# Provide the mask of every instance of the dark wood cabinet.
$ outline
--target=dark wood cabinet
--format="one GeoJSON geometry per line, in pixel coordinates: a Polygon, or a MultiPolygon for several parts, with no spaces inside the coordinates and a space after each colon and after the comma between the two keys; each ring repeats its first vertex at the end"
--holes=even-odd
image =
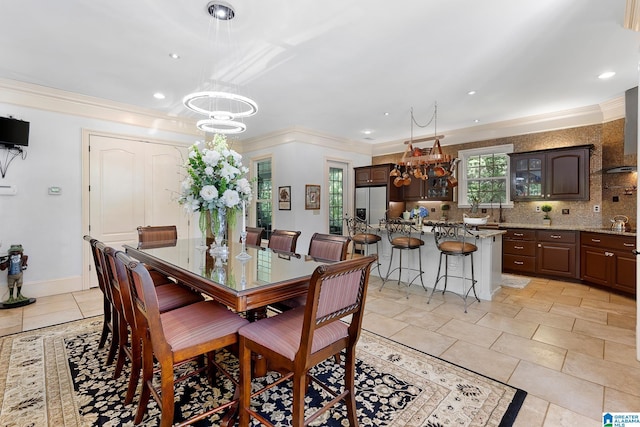
{"type": "Polygon", "coordinates": [[[384,164],[382,165],[378,165],[354,168],[355,174],[355,183],[356,187],[386,185],[389,181],[389,173],[394,165],[388,164],[384,164]]]}
{"type": "Polygon", "coordinates": [[[518,273],[531,274],[535,273],[536,267],[536,241],[535,230],[517,229],[508,229],[503,237],[503,271],[507,272],[518,273]]]}
{"type": "Polygon", "coordinates": [[[509,229],[503,237],[503,271],[512,273],[531,274],[541,274],[559,277],[578,278],[577,232],[571,231],[559,231],[524,229],[509,229]]]}
{"type": "Polygon", "coordinates": [[[511,154],[511,199],[515,201],[540,200],[589,200],[589,175],[590,169],[589,165],[591,144],[580,146],[511,154]]]}
{"type": "Polygon", "coordinates": [[[635,247],[635,236],[623,236],[586,232],[582,232],[581,243],[581,277],[583,281],[608,287],[636,295],[636,258],[632,251],[635,247]]]}
{"type": "Polygon", "coordinates": [[[578,233],[574,231],[564,231],[538,230],[536,233],[537,242],[536,261],[536,272],[540,274],[571,278],[578,278],[577,240],[579,239],[578,233]]]}
{"type": "Polygon", "coordinates": [[[437,177],[435,178],[429,178],[425,180],[413,178],[409,186],[403,186],[403,195],[405,201],[419,201],[423,200],[436,201],[453,201],[453,196],[454,188],[449,186],[448,179],[447,177],[437,177]]]}

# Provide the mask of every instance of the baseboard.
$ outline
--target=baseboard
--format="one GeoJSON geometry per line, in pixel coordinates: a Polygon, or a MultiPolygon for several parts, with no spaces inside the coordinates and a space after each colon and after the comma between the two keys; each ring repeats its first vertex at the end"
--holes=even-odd
{"type": "MultiPolygon", "coordinates": [[[[29,282],[22,285],[22,294],[27,297],[37,298],[42,297],[74,292],[82,290],[82,283],[81,276],[73,276],[75,277],[70,277],[44,281],[38,282],[29,282]]],[[[7,283],[0,285],[0,300],[7,300],[9,295],[7,283]]]]}

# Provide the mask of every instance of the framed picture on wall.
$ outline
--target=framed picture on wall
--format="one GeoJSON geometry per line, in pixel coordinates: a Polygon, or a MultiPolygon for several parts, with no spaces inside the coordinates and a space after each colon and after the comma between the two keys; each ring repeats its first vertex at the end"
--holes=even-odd
{"type": "Polygon", "coordinates": [[[320,209],[320,185],[311,185],[307,184],[305,187],[305,209],[310,210],[316,210],[320,209]]]}
{"type": "Polygon", "coordinates": [[[291,186],[282,186],[278,188],[278,206],[279,210],[291,210],[291,186]]]}

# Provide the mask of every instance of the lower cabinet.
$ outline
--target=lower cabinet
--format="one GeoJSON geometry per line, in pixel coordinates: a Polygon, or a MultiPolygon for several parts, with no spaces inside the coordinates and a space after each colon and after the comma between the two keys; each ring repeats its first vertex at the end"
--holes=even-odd
{"type": "Polygon", "coordinates": [[[586,232],[582,232],[581,241],[581,277],[583,281],[608,287],[636,295],[636,257],[632,251],[635,247],[635,237],[586,232]]]}
{"type": "Polygon", "coordinates": [[[542,274],[559,277],[570,278],[578,278],[578,262],[577,241],[579,237],[575,231],[566,231],[522,229],[509,229],[503,237],[503,271],[507,272],[527,274],[542,274]]]}
{"type": "Polygon", "coordinates": [[[576,231],[564,231],[539,230],[535,233],[537,237],[536,268],[537,273],[569,278],[578,278],[577,248],[576,241],[579,238],[576,231]]]}

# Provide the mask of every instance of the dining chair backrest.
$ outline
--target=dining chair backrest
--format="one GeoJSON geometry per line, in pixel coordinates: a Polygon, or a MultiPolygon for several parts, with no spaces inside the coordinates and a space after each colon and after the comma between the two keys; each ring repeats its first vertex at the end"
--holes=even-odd
{"type": "Polygon", "coordinates": [[[160,319],[160,310],[154,284],[148,271],[144,264],[138,262],[132,259],[123,252],[117,252],[116,256],[122,263],[126,269],[132,303],[134,304],[136,312],[136,321],[143,323],[145,327],[154,330],[154,334],[151,334],[152,345],[154,349],[165,349],[166,352],[171,352],[164,338],[162,326],[160,319]]]}
{"type": "Polygon", "coordinates": [[[262,227],[246,227],[247,236],[246,237],[246,245],[258,247],[261,246],[262,241],[266,235],[266,230],[262,227]]]}
{"type": "Polygon", "coordinates": [[[129,324],[131,328],[135,328],[136,323],[133,302],[130,293],[130,288],[125,266],[121,261],[116,258],[116,254],[118,251],[111,247],[106,247],[104,250],[105,266],[107,277],[112,284],[112,288],[117,288],[120,299],[121,309],[127,324],[129,324]]]}
{"type": "Polygon", "coordinates": [[[84,235],[84,240],[89,242],[92,256],[94,263],[94,268],[95,268],[98,281],[98,285],[101,291],[106,295],[105,282],[105,277],[103,273],[102,263],[101,256],[96,246],[98,240],[93,238],[88,235],[84,235]]]}
{"type": "Polygon", "coordinates": [[[296,358],[301,357],[306,358],[312,353],[314,332],[327,324],[337,321],[346,316],[352,315],[349,327],[349,341],[356,341],[359,337],[367,288],[371,264],[377,259],[376,254],[320,266],[312,274],[310,281],[302,333],[301,343],[296,358]]]}
{"type": "Polygon", "coordinates": [[[295,253],[296,249],[297,240],[301,233],[301,231],[297,231],[281,230],[275,229],[272,233],[269,239],[268,248],[273,250],[282,252],[295,253]]]}
{"type": "Polygon", "coordinates": [[[138,235],[138,246],[141,248],[151,248],[158,247],[175,246],[177,239],[177,228],[174,224],[170,226],[141,226],[137,227],[138,235]]]}
{"type": "Polygon", "coordinates": [[[351,240],[352,239],[348,236],[314,233],[310,241],[308,255],[321,260],[334,261],[341,261],[346,259],[348,247],[351,240]]]}

